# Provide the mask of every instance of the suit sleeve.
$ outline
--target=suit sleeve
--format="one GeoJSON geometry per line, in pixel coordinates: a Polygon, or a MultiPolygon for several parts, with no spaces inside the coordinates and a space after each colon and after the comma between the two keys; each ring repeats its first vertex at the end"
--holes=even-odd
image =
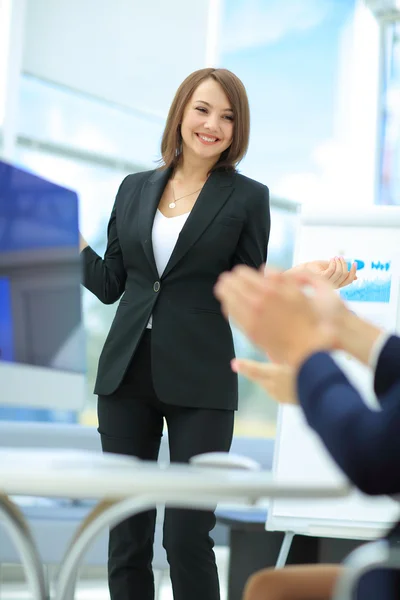
{"type": "Polygon", "coordinates": [[[329,355],[325,353],[317,353],[308,359],[300,369],[297,382],[299,400],[309,424],[316,432],[335,461],[348,477],[361,491],[372,495],[400,493],[400,382],[392,387],[385,397],[382,410],[376,411],[370,410],[363,401],[360,395],[329,355]]]}
{"type": "Polygon", "coordinates": [[[374,384],[375,392],[381,404],[385,401],[386,394],[392,387],[394,385],[400,382],[400,337],[393,335],[388,340],[384,346],[379,356],[375,373],[374,384]]]}
{"type": "Polygon", "coordinates": [[[83,285],[96,296],[99,300],[105,304],[111,304],[117,301],[124,292],[126,279],[126,275],[121,248],[119,242],[116,221],[116,215],[118,203],[129,176],[122,183],[118,191],[109,221],[107,231],[107,246],[103,259],[89,246],[84,249],[81,253],[81,257],[83,265],[83,285]]]}
{"type": "Polygon", "coordinates": [[[270,219],[269,190],[263,184],[249,203],[247,213],[247,219],[241,234],[233,262],[233,266],[240,264],[244,264],[248,266],[257,268],[266,262],[270,230],[270,219]]]}

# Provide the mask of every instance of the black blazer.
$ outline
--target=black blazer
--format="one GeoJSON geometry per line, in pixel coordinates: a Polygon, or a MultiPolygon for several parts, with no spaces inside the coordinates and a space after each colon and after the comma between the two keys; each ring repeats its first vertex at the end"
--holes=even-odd
{"type": "Polygon", "coordinates": [[[240,262],[257,268],[266,260],[270,223],[268,187],[234,172],[213,172],[205,184],[180,234],[170,259],[162,276],[158,276],[152,248],[152,226],[160,198],[171,174],[171,169],[132,174],[125,178],[119,189],[108,226],[108,245],[103,260],[89,246],[83,250],[84,286],[95,294],[103,303],[112,304],[122,297],[100,357],[95,392],[100,395],[111,395],[120,384],[151,315],[153,319],[152,340],[152,371],[155,390],[161,401],[179,406],[225,409],[237,409],[237,378],[229,366],[234,353],[231,329],[213,293],[213,288],[219,275],[240,262]]]}

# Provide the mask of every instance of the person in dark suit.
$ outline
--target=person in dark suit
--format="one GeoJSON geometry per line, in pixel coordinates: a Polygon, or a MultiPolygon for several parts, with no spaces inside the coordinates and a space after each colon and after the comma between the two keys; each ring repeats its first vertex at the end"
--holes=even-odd
{"type": "MultiPolygon", "coordinates": [[[[180,86],[172,103],[161,143],[162,165],[156,170],[129,175],[120,186],[109,222],[107,247],[103,259],[81,238],[84,286],[106,304],[120,302],[100,357],[95,391],[98,395],[98,420],[103,450],[151,460],[157,460],[165,418],[167,426],[171,462],[188,462],[193,455],[213,451],[228,451],[232,440],[234,416],[238,401],[237,375],[229,368],[234,354],[232,332],[213,293],[213,288],[220,274],[239,263],[258,268],[266,259],[270,227],[268,187],[238,173],[236,167],[246,153],[249,136],[249,104],[244,86],[234,74],[224,69],[203,69],[191,74],[180,86]]],[[[207,511],[166,509],[163,542],[166,548],[175,600],[219,600],[219,587],[212,540],[209,534],[215,523],[214,513],[207,511]]],[[[150,600],[155,596],[151,564],[155,521],[155,510],[127,520],[111,530],[109,548],[109,584],[112,600],[150,600]]],[[[355,271],[334,260],[308,263],[309,268],[340,286],[355,278],[355,271]]]]}
{"type": "MultiPolygon", "coordinates": [[[[317,433],[336,462],[354,484],[365,493],[375,495],[400,493],[400,338],[389,334],[352,313],[328,285],[308,274],[286,275],[272,273],[266,276],[245,268],[223,276],[216,287],[216,295],[222,302],[224,309],[253,341],[281,364],[261,364],[238,360],[233,361],[234,370],[251,377],[282,403],[299,403],[309,424],[317,433]],[[377,412],[367,407],[360,395],[328,353],[334,349],[342,349],[375,370],[374,388],[382,409],[377,412]],[[301,288],[305,284],[314,288],[314,296],[310,299],[301,288]]],[[[294,600],[329,600],[341,569],[338,565],[289,567],[276,571],[267,569],[256,574],[249,580],[244,596],[244,600],[279,600],[283,598],[294,600]]],[[[364,600],[378,597],[387,600],[398,598],[400,591],[400,577],[397,573],[380,570],[362,577],[357,598],[364,600]]],[[[400,522],[388,534],[389,540],[399,540],[400,522]]]]}

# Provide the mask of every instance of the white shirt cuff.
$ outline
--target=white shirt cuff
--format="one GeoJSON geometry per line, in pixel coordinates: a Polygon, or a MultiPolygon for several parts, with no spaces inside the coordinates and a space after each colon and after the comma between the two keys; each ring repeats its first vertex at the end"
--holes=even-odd
{"type": "Polygon", "coordinates": [[[368,363],[372,370],[375,372],[378,363],[379,357],[382,351],[388,340],[392,334],[386,332],[382,332],[377,339],[372,347],[369,357],[368,363]]]}

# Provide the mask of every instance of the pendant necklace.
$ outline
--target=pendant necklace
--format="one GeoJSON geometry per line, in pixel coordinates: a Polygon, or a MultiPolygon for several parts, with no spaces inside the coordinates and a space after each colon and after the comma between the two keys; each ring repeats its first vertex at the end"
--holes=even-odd
{"type": "Polygon", "coordinates": [[[203,186],[193,192],[190,193],[185,195],[178,198],[175,197],[175,194],[174,187],[171,180],[171,185],[173,197],[173,202],[170,202],[168,205],[170,209],[174,209],[176,207],[176,203],[180,200],[182,199],[190,196],[193,195],[201,190],[203,186]]]}

